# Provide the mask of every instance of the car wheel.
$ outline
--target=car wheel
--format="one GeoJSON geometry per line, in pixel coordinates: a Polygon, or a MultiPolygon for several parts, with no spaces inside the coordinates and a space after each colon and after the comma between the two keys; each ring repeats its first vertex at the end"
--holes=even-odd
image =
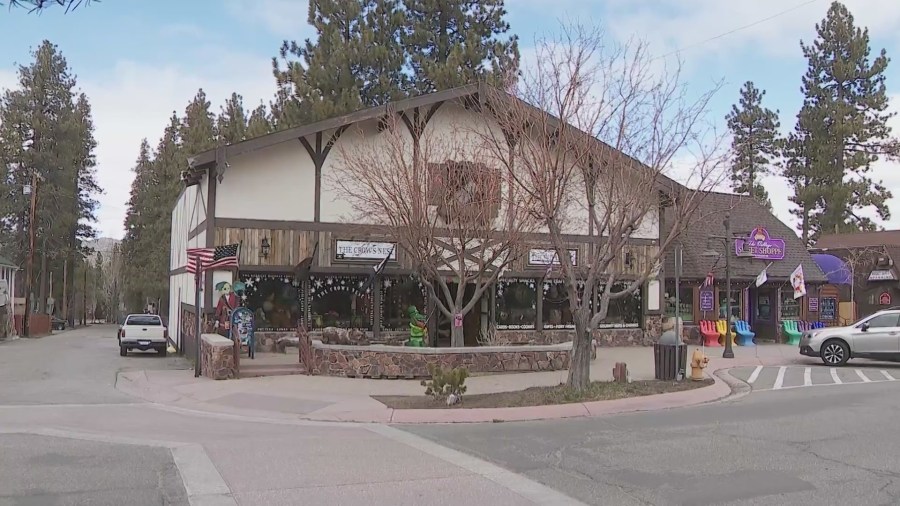
{"type": "Polygon", "coordinates": [[[845,342],[838,340],[830,340],[823,344],[820,352],[821,358],[826,365],[835,366],[842,366],[850,359],[850,351],[848,346],[845,342]]]}
{"type": "Polygon", "coordinates": [[[127,356],[127,348],[123,347],[125,346],[120,346],[120,356],[124,357],[127,356]]]}

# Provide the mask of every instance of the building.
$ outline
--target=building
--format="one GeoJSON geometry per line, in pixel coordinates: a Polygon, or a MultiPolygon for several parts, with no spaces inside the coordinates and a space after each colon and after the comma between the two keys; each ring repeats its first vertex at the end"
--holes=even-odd
{"type": "MultiPolygon", "coordinates": [[[[699,321],[726,318],[725,258],[711,258],[703,254],[710,249],[724,254],[726,246],[731,251],[732,317],[747,321],[760,339],[777,339],[783,320],[804,320],[834,322],[838,290],[827,283],[827,279],[795,232],[764,207],[750,197],[724,193],[711,193],[704,200],[694,223],[684,233],[679,244],[682,250],[682,272],[679,285],[680,313],[689,334],[694,331],[699,321]],[[790,279],[791,274],[798,265],[802,265],[808,295],[795,300],[790,279]],[[738,239],[722,242],[709,236],[725,236],[724,216],[730,212],[732,234],[738,239]],[[767,281],[757,288],[755,280],[764,268],[767,274],[767,281]],[[748,240],[756,241],[762,248],[738,248],[748,240]],[[754,256],[737,256],[738,249],[752,250],[754,256]],[[701,286],[710,272],[714,281],[711,287],[701,286]]],[[[665,288],[666,314],[675,315],[675,254],[669,253],[665,263],[665,288]]]]}
{"type": "Polygon", "coordinates": [[[840,278],[841,284],[840,295],[845,307],[842,312],[843,320],[849,322],[883,309],[900,304],[900,273],[895,262],[900,260],[900,230],[888,230],[884,231],[862,232],[822,235],[811,250],[829,277],[840,278]]]}
{"type": "MultiPolygon", "coordinates": [[[[200,304],[203,312],[212,313],[218,296],[214,287],[241,282],[246,286],[246,305],[255,312],[260,341],[294,332],[299,322],[315,332],[327,327],[361,329],[370,340],[385,341],[408,335],[409,323],[407,309],[412,305],[435,314],[422,287],[410,276],[414,273],[408,256],[374,223],[348,222],[349,206],[323,181],[339,162],[342,149],[360,142],[377,143],[386,115],[427,118],[425,128],[436,137],[458,135],[457,124],[477,124],[494,129],[488,114],[473,106],[485,90],[476,85],[430,94],[267,135],[195,155],[185,175],[186,185],[172,212],[170,324],[190,340],[193,332],[194,280],[186,269],[186,249],[240,243],[240,270],[215,272],[204,281],[200,304]],[[367,279],[374,265],[390,254],[389,262],[372,295],[359,295],[354,289],[367,279]],[[316,251],[308,278],[295,278],[295,266],[316,251]]],[[[466,344],[474,345],[479,335],[496,330],[504,342],[553,342],[571,339],[575,327],[561,282],[545,276],[554,254],[547,236],[536,234],[524,259],[507,272],[464,319],[466,344]]],[[[661,317],[662,283],[653,278],[636,295],[616,300],[599,336],[611,344],[642,343],[658,335],[661,317]]],[[[632,234],[629,249],[622,260],[626,275],[643,271],[641,260],[656,249],[660,237],[656,214],[632,234]]],[[[586,251],[587,229],[571,231],[571,256],[578,261],[586,251]]],[[[432,335],[447,336],[451,322],[440,316],[428,319],[432,335]]]]}
{"type": "Polygon", "coordinates": [[[15,309],[16,275],[18,268],[12,261],[0,256],[0,339],[5,339],[17,335],[14,320],[15,309]]]}

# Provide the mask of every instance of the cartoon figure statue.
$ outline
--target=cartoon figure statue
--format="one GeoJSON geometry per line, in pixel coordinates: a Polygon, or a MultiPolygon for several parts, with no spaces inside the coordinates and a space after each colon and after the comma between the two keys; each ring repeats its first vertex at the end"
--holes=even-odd
{"type": "Polygon", "coordinates": [[[424,340],[427,330],[427,319],[425,315],[419,312],[415,305],[413,305],[408,308],[408,313],[411,319],[410,326],[410,338],[407,345],[413,347],[424,347],[424,340]]]}
{"type": "Polygon", "coordinates": [[[231,284],[223,281],[217,284],[215,288],[220,294],[216,307],[215,313],[216,321],[216,329],[225,331],[228,336],[231,324],[231,314],[239,305],[239,301],[238,297],[234,292],[231,284]]]}

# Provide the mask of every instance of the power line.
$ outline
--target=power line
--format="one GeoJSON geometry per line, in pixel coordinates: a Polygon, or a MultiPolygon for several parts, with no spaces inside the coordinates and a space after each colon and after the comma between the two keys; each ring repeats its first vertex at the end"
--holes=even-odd
{"type": "Polygon", "coordinates": [[[687,45],[654,58],[653,61],[664,58],[707,43],[716,40],[720,39],[735,33],[764,23],[804,7],[822,1],[820,0],[807,0],[807,1],[789,8],[767,17],[756,21],[749,24],[738,27],[731,30],[700,41],[687,45]]]}

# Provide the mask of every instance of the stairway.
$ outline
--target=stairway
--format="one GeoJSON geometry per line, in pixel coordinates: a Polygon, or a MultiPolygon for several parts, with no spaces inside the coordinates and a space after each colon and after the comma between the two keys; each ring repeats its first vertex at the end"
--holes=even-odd
{"type": "Polygon", "coordinates": [[[297,363],[293,364],[254,364],[252,360],[241,360],[239,378],[246,378],[264,377],[275,376],[298,375],[306,375],[306,368],[301,364],[297,363]]]}

